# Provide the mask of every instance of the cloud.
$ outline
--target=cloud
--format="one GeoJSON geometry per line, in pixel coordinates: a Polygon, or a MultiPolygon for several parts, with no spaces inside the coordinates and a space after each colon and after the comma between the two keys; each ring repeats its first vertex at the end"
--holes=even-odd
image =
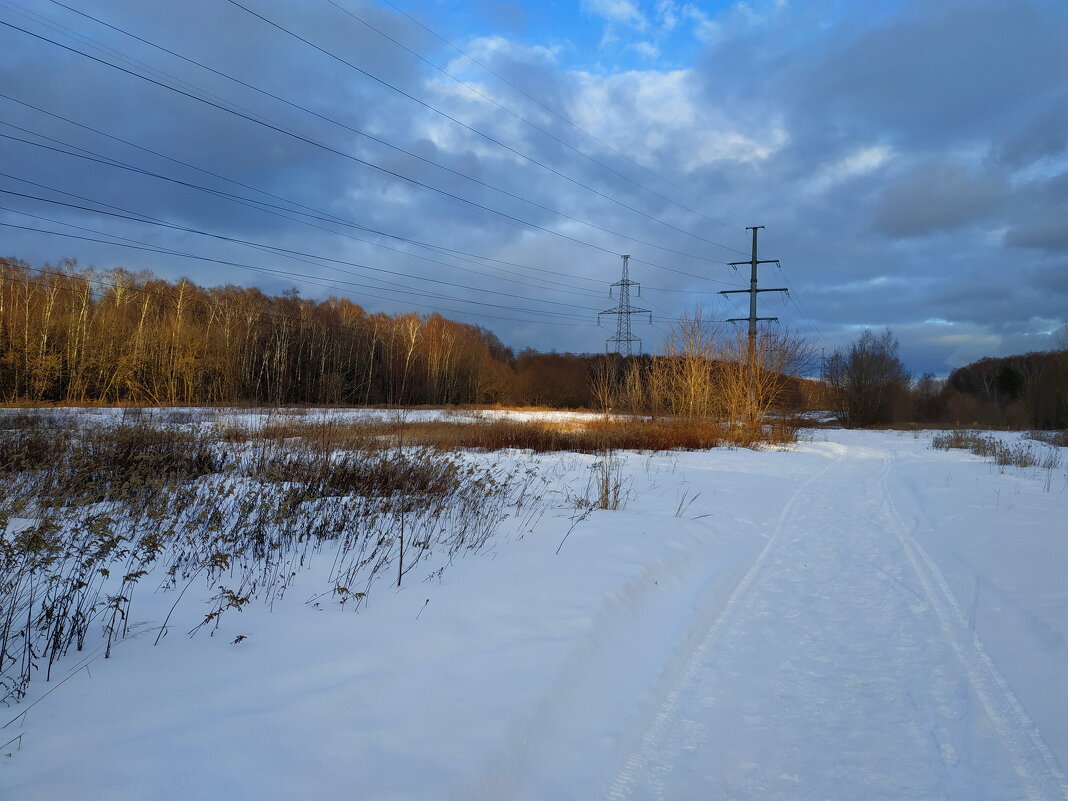
{"type": "Polygon", "coordinates": [[[628,46],[645,59],[652,61],[657,60],[660,56],[660,49],[654,43],[646,41],[643,41],[634,43],[628,46]]]}
{"type": "Polygon", "coordinates": [[[819,170],[817,170],[806,188],[807,192],[822,192],[843,181],[866,175],[877,170],[892,159],[893,149],[883,145],[861,146],[819,170]]]}
{"type": "Polygon", "coordinates": [[[692,4],[686,4],[682,9],[683,15],[693,23],[693,32],[696,38],[708,46],[714,46],[723,40],[725,36],[723,25],[709,17],[704,11],[692,4]]]}
{"type": "Polygon", "coordinates": [[[1064,253],[1068,251],[1068,204],[1061,204],[1060,206],[1044,210],[1040,217],[1018,225],[1007,232],[1005,239],[1007,245],[1017,247],[1038,249],[1052,253],[1064,253]]]}
{"type": "Polygon", "coordinates": [[[1005,245],[1012,247],[1033,249],[1051,254],[1068,254],[1068,191],[1068,169],[1050,177],[1022,183],[1017,189],[1018,202],[1015,211],[1013,223],[1006,228],[1004,237],[1005,245]]]}
{"type": "Polygon", "coordinates": [[[978,222],[991,216],[1007,198],[1008,187],[1006,182],[994,175],[973,173],[960,165],[932,162],[916,165],[888,186],[877,202],[874,213],[874,226],[876,230],[893,237],[913,237],[951,229],[978,222]]]}
{"type": "Polygon", "coordinates": [[[996,155],[1002,163],[1010,167],[1021,167],[1065,154],[1068,149],[1068,89],[1047,99],[1043,106],[1018,129],[1011,132],[996,145],[996,155]]]}
{"type": "Polygon", "coordinates": [[[582,0],[581,7],[586,13],[600,17],[610,22],[627,26],[639,30],[645,30],[649,23],[645,16],[632,0],[582,0]]]}
{"type": "Polygon", "coordinates": [[[700,103],[699,84],[690,70],[638,70],[607,77],[589,74],[581,75],[581,91],[575,98],[581,125],[648,166],[665,167],[670,161],[670,168],[688,174],[707,166],[722,162],[746,163],[767,158],[783,146],[786,134],[780,127],[759,125],[751,128],[728,118],[700,103]]]}
{"type": "Polygon", "coordinates": [[[782,73],[779,79],[796,90],[795,116],[799,123],[805,120],[824,128],[878,132],[910,147],[944,147],[955,141],[979,141],[1018,130],[1021,119],[1004,113],[1006,106],[1030,110],[1049,97],[1036,94],[1035,87],[1050,86],[1050,76],[1063,72],[1063,43],[1068,35],[1068,16],[1046,0],[1025,0],[1021,3],[952,0],[939,3],[904,3],[899,13],[867,25],[844,22],[828,26],[825,32],[809,29],[808,57],[792,65],[793,74],[782,73]],[[814,114],[811,101],[817,102],[819,114],[814,114]]]}
{"type": "Polygon", "coordinates": [[[656,10],[658,19],[663,30],[669,32],[675,29],[679,20],[679,9],[675,0],[659,0],[656,10]]]}

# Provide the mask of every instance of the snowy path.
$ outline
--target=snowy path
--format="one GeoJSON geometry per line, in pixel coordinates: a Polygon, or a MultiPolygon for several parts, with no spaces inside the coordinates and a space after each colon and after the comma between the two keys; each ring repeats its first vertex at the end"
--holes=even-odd
{"type": "Polygon", "coordinates": [[[812,478],[790,499],[765,549],[687,663],[679,679],[604,795],[609,799],[1000,799],[1068,799],[1068,784],[1051,753],[960,608],[940,570],[912,535],[920,520],[906,522],[887,489],[894,458],[884,449],[851,447],[849,453],[812,478]]]}

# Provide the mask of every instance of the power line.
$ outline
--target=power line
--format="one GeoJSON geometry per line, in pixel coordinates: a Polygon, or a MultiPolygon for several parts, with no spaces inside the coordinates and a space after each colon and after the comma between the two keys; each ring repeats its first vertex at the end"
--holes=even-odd
{"type": "MultiPolygon", "coordinates": [[[[199,91],[221,102],[227,102],[222,98],[201,88],[199,89],[180,78],[130,56],[126,53],[96,41],[90,37],[52,20],[45,16],[20,7],[4,0],[0,0],[1,5],[55,33],[64,34],[84,45],[100,53],[132,66],[137,66],[149,73],[161,78],[169,79],[179,85],[183,85],[191,91],[199,91]]],[[[254,113],[246,109],[241,109],[249,114],[254,113]]]]}
{"type": "MultiPolygon", "coordinates": [[[[26,34],[32,37],[178,94],[296,139],[395,178],[487,212],[521,227],[532,229],[606,253],[614,253],[609,249],[522,219],[380,166],[316,140],[284,129],[272,123],[266,122],[141,74],[7,22],[0,19],[0,24],[26,34]]],[[[709,262],[720,263],[715,260],[664,247],[629,235],[596,226],[591,226],[610,234],[671,253],[709,262]]],[[[677,272],[683,272],[670,268],[662,268],[677,272]]]]}
{"type": "MultiPolygon", "coordinates": [[[[172,250],[144,245],[135,245],[55,231],[51,231],[8,223],[0,222],[0,227],[27,231],[76,240],[94,242],[117,247],[176,256],[184,258],[240,268],[281,277],[292,277],[296,274],[259,267],[172,250]]],[[[445,312],[478,319],[496,319],[542,325],[560,325],[559,320],[535,320],[518,318],[513,315],[504,316],[481,312],[477,313],[433,304],[404,301],[434,312],[445,312]]],[[[326,283],[317,280],[313,277],[304,277],[304,282],[343,293],[349,291],[337,286],[337,283],[362,286],[353,282],[341,281],[326,283]]],[[[363,291],[361,296],[397,303],[397,298],[378,295],[363,291]]],[[[574,322],[568,321],[568,326],[595,327],[592,323],[574,322]]],[[[495,305],[457,299],[469,304],[493,306],[495,305]]],[[[500,308],[520,312],[525,310],[517,308],[498,306],[500,308]]],[[[380,287],[379,291],[396,291],[380,287]]],[[[404,294],[429,294],[409,292],[404,294]]]]}
{"type": "MultiPolygon", "coordinates": [[[[334,0],[327,0],[331,5],[393,44],[464,87],[488,102],[574,153],[603,169],[662,200],[708,220],[733,230],[732,226],[710,217],[644,185],[607,164],[585,153],[574,146],[483,92],[478,87],[473,85],[434,63],[415,50],[406,45],[334,0]]],[[[597,139],[583,129],[579,128],[585,135],[597,139]]],[[[574,124],[565,119],[571,126],[578,128],[574,124]]],[[[55,3],[59,0],[50,0],[55,3]]]]}
{"type": "MultiPolygon", "coordinates": [[[[105,290],[115,290],[119,288],[119,284],[115,282],[109,282],[101,278],[95,278],[90,275],[88,270],[77,273],[70,273],[42,268],[37,268],[22,264],[13,264],[0,256],[0,266],[11,265],[17,269],[30,271],[42,275],[68,279],[75,278],[97,286],[105,290]]],[[[163,292],[156,292],[132,283],[122,286],[123,291],[130,291],[148,297],[152,297],[157,299],[161,308],[168,308],[176,311],[178,306],[167,302],[163,292]]],[[[259,318],[276,318],[286,320],[290,319],[280,314],[260,309],[254,313],[259,318]]],[[[325,327],[321,321],[304,319],[301,323],[318,327],[325,327]]],[[[190,302],[210,309],[210,302],[194,298],[190,302]]],[[[59,286],[58,290],[72,293],[76,291],[75,287],[59,286]]]]}
{"type": "MultiPolygon", "coordinates": [[[[382,0],[390,7],[464,57],[501,81],[549,113],[598,144],[613,152],[634,166],[697,201],[701,199],[663,176],[638,162],[622,151],[583,128],[568,117],[531,94],[438,33],[426,24],[397,6],[390,0],[382,0]]],[[[731,230],[737,230],[735,227],[671,200],[671,202],[708,220],[731,230]]]]}
{"type": "MultiPolygon", "coordinates": [[[[34,228],[8,223],[0,223],[5,227],[136,250],[180,257],[202,262],[234,267],[290,280],[295,279],[345,292],[337,283],[359,288],[368,297],[396,302],[397,298],[370,294],[365,291],[369,285],[352,281],[336,279],[330,284],[324,283],[322,277],[273,268],[268,268],[230,260],[200,255],[165,247],[150,245],[142,241],[114,235],[66,222],[7,208],[9,212],[96,234],[98,237],[90,237],[34,228]]],[[[441,298],[471,305],[551,317],[558,325],[562,317],[568,319],[570,324],[582,324],[583,316],[572,313],[556,312],[527,309],[448,296],[406,288],[393,289],[388,286],[372,286],[371,289],[407,296],[441,298]]],[[[426,308],[438,311],[445,310],[467,315],[472,313],[435,305],[415,303],[426,308]]],[[[374,278],[369,278],[379,284],[392,283],[374,278]]],[[[545,321],[524,319],[521,322],[541,323],[545,321]]],[[[513,317],[498,317],[497,319],[517,320],[513,317]]],[[[325,266],[312,262],[304,262],[318,266],[325,266]]]]}
{"type": "MultiPolygon", "coordinates": [[[[348,275],[357,275],[334,265],[341,264],[368,271],[408,277],[397,271],[285,248],[223,235],[143,216],[139,217],[133,214],[98,210],[83,206],[0,189],[0,194],[8,195],[127,220],[190,233],[226,242],[254,248],[297,260],[314,259],[314,264],[348,275]]],[[[423,277],[419,280],[455,288],[516,298],[556,306],[570,307],[587,311],[587,307],[556,301],[530,299],[525,296],[465,285],[434,278],[423,277]]],[[[556,313],[531,310],[535,313],[548,314],[556,313]]],[[[449,299],[473,302],[458,298],[449,299]]],[[[492,306],[497,304],[484,304],[492,306]]]]}
{"type": "MultiPolygon", "coordinates": [[[[600,226],[561,212],[500,188],[406,149],[300,104],[263,89],[135,34],[119,26],[114,25],[56,0],[49,0],[54,4],[193,65],[294,108],[364,137],[381,145],[505,195],[566,218],[596,228],[600,226]]],[[[738,252],[734,248],[706,239],[659,219],[571,178],[549,166],[520,152],[501,142],[457,120],[441,110],[366,72],[335,55],[326,51],[285,28],[238,4],[233,3],[247,12],[372,78],[385,86],[406,96],[434,111],[524,158],[536,165],[557,174],[581,187],[647,218],[714,245],[738,252]]],[[[191,87],[189,83],[149,67],[145,68],[191,87]]],[[[261,119],[267,119],[227,101],[220,101],[261,119]]],[[[92,42],[89,38],[64,28],[70,35],[92,42]]],[[[200,88],[192,87],[197,91],[220,100],[217,96],[200,88]]],[[[700,259],[705,258],[697,255],[678,253],[700,259]]]]}
{"type": "MultiPolygon", "coordinates": [[[[489,275],[482,271],[464,267],[406,251],[377,242],[314,224],[292,216],[255,205],[259,201],[249,201],[224,193],[220,193],[215,190],[162,176],[117,162],[101,161],[100,163],[110,166],[118,167],[160,179],[174,182],[185,187],[204,191],[247,206],[251,208],[319,230],[359,242],[401,254],[411,258],[416,259],[483,276],[489,275]]],[[[89,202],[129,214],[133,214],[142,217],[146,216],[135,212],[108,204],[99,201],[42,184],[23,178],[0,172],[0,176],[7,177],[17,181],[89,202]]],[[[558,286],[571,292],[575,292],[573,287],[557,282],[538,279],[542,284],[532,284],[526,281],[513,279],[498,279],[539,289],[545,289],[552,286],[558,286]]],[[[0,134],[0,138],[8,138],[28,144],[38,144],[0,134]]],[[[580,294],[584,294],[592,297],[593,293],[586,291],[579,290],[580,294]]],[[[55,150],[66,155],[79,156],[60,150],[55,150]]],[[[155,220],[161,223],[165,221],[155,220]]]]}
{"type": "MultiPolygon", "coordinates": [[[[571,279],[575,277],[563,273],[516,264],[430,244],[388,233],[334,216],[320,217],[295,210],[286,209],[282,207],[195,184],[131,165],[29,130],[9,123],[0,121],[4,125],[82,152],[74,153],[5,134],[0,134],[0,138],[5,138],[25,144],[112,167],[123,169],[211,194],[220,197],[315,228],[377,246],[381,245],[347,234],[312,224],[279,212],[283,211],[319,219],[324,222],[349,226],[427,248],[449,253],[450,255],[461,254],[498,263],[509,264],[520,268],[565,276],[571,279]]],[[[703,277],[652,262],[642,262],[659,269],[695,278],[703,277]]],[[[583,243],[605,252],[611,251],[589,243],[583,243]]],[[[582,280],[592,281],[593,279],[578,277],[582,280]]]]}
{"type": "MultiPolygon", "coordinates": [[[[365,138],[378,144],[488,189],[568,220],[617,236],[627,237],[628,235],[612,231],[589,221],[579,218],[504,189],[401,147],[381,138],[303,105],[292,101],[188,57],[84,12],[72,8],[56,0],[49,0],[54,4],[67,9],[99,24],[218,76],[303,112],[365,138]]],[[[209,97],[214,97],[230,108],[224,109],[232,111],[236,109],[254,117],[261,122],[268,119],[236,105],[200,88],[158,70],[146,66],[149,70],[165,76],[209,97]]],[[[714,261],[698,255],[670,249],[639,240],[635,240],[642,244],[699,260],[714,261]]],[[[636,209],[630,209],[654,221],[673,227],[669,224],[636,209]]],[[[93,40],[64,28],[70,35],[93,42],[93,40]]],[[[579,183],[580,186],[617,202],[617,200],[579,183]]],[[[284,132],[290,135],[300,136],[285,128],[284,132]]],[[[551,170],[553,169],[533,160],[532,162],[551,170]]],[[[703,237],[695,237],[706,241],[703,237]]],[[[688,233],[683,229],[676,229],[688,233]]]]}
{"type": "MultiPolygon", "coordinates": [[[[87,270],[76,274],[8,262],[0,256],[0,268],[6,263],[18,269],[52,277],[69,279],[76,278],[99,287],[105,291],[114,291],[120,287],[117,283],[94,277],[87,270]]],[[[156,299],[158,307],[177,311],[178,306],[168,300],[164,292],[155,292],[145,287],[132,283],[122,286],[123,291],[127,291],[156,299]]],[[[333,330],[341,325],[336,322],[332,324],[312,318],[301,318],[299,324],[322,330],[333,330]]],[[[258,321],[269,317],[291,323],[293,318],[277,312],[260,309],[253,311],[258,321]]],[[[212,300],[193,297],[188,302],[212,311],[212,300]]],[[[59,290],[74,294],[78,289],[70,286],[58,286],[59,290]]],[[[277,300],[278,296],[268,296],[268,300],[277,300]]],[[[466,312],[456,312],[465,316],[473,316],[466,312]]],[[[480,314],[479,317],[495,317],[480,314]]],[[[494,319],[513,319],[502,317],[497,317],[494,319]]],[[[333,288],[326,284],[321,284],[327,288],[333,288]]],[[[539,325],[540,321],[529,321],[539,325]]]]}
{"type": "Polygon", "coordinates": [[[259,19],[268,25],[301,42],[406,98],[519,157],[589,192],[660,224],[714,246],[738,253],[742,252],[730,246],[711,240],[653,216],[619,200],[613,196],[602,192],[566,174],[480,130],[463,122],[446,112],[356,65],[344,58],[318,45],[281,24],[249,8],[236,0],[225,0],[232,5],[259,19]]]}
{"type": "Polygon", "coordinates": [[[794,282],[790,281],[782,264],[777,261],[776,264],[787,280],[787,285],[791,287],[788,297],[790,301],[796,304],[802,313],[802,319],[807,323],[810,330],[815,334],[816,338],[824,348],[829,349],[826,340],[816,324],[815,318],[808,310],[805,306],[794,282]]]}
{"type": "MultiPolygon", "coordinates": [[[[5,23],[4,24],[16,30],[21,31],[42,40],[88,58],[132,75],[132,76],[147,80],[171,91],[176,91],[202,103],[207,103],[207,104],[229,113],[244,117],[255,123],[260,124],[284,134],[292,136],[320,147],[325,147],[329,150],[332,149],[328,146],[305,138],[300,135],[286,130],[274,125],[269,122],[265,123],[259,120],[253,119],[243,114],[236,112],[229,108],[218,106],[217,104],[206,101],[202,98],[182,91],[161,83],[145,76],[125,69],[116,65],[82,52],[74,48],[71,48],[47,38],[39,36],[16,26],[5,23]]],[[[504,214],[495,209],[487,208],[462,198],[455,196],[431,186],[425,185],[401,175],[400,175],[387,170],[384,171],[403,180],[410,181],[433,191],[441,193],[452,198],[457,199],[463,202],[483,208],[495,214],[504,214]]],[[[635,263],[642,263],[660,269],[662,269],[705,281],[714,280],[707,278],[707,276],[696,275],[662,265],[650,262],[644,262],[639,259],[635,259],[635,263]]],[[[417,240],[406,239],[398,237],[392,237],[420,247],[424,247],[452,254],[463,254],[464,252],[425,243],[418,242],[417,240]]],[[[227,238],[231,241],[251,247],[257,247],[269,250],[286,256],[287,258],[293,255],[282,253],[282,249],[277,249],[272,246],[261,243],[254,243],[241,240],[237,240],[232,238],[227,238]]],[[[259,205],[252,205],[251,207],[261,211],[268,211],[265,209],[260,207],[260,205],[273,205],[271,204],[264,204],[264,202],[250,198],[241,198],[240,196],[230,195],[229,198],[235,202],[243,202],[247,204],[261,204],[259,205]]],[[[324,222],[328,222],[332,224],[351,224],[371,231],[377,234],[385,236],[392,236],[392,235],[366,228],[357,224],[343,222],[338,220],[326,219],[328,213],[324,212],[321,212],[325,217],[317,218],[324,222]]],[[[195,188],[201,191],[210,192],[221,197],[226,197],[230,193],[222,193],[221,190],[212,189],[208,187],[197,187],[187,182],[178,182],[183,183],[190,188],[195,188]]],[[[558,232],[542,228],[533,224],[527,223],[517,218],[510,218],[517,221],[526,227],[531,227],[554,235],[561,236],[558,232]]],[[[594,244],[563,235],[565,239],[570,239],[586,246],[595,248],[603,252],[612,252],[607,249],[594,244]]],[[[525,270],[538,269],[499,260],[491,260],[497,263],[504,264],[509,264],[525,270]]],[[[586,279],[579,276],[572,276],[562,273],[551,271],[543,271],[558,275],[565,276],[572,280],[576,278],[583,280],[594,280],[592,279],[586,279]]],[[[106,159],[106,157],[98,162],[107,166],[120,166],[112,159],[106,159]]],[[[396,252],[416,258],[425,259],[425,257],[405,252],[405,251],[392,248],[387,248],[396,252]]],[[[385,247],[384,245],[364,239],[354,238],[358,241],[378,247],[385,247]]],[[[345,235],[340,232],[320,226],[311,226],[321,230],[340,235],[345,235]]],[[[476,288],[458,284],[453,284],[450,282],[442,282],[456,287],[469,290],[476,288]]],[[[158,176],[146,171],[141,171],[146,175],[152,175],[152,177],[158,177],[164,180],[175,180],[164,176],[158,176]]],[[[307,215],[302,212],[289,209],[283,209],[287,212],[294,214],[300,214],[311,217],[313,215],[307,215]]],[[[624,237],[625,238],[630,238],[624,235],[604,229],[600,229],[607,233],[624,237]]],[[[465,254],[473,258],[490,260],[488,257],[481,256],[477,256],[474,254],[465,254]]],[[[311,224],[304,220],[301,220],[291,217],[285,217],[288,219],[305,224],[311,224]]],[[[360,160],[339,151],[333,151],[347,158],[352,158],[360,162],[360,160]]],[[[663,291],[671,291],[675,292],[684,291],[688,291],[669,288],[659,288],[663,291]]],[[[193,165],[191,165],[184,162],[179,162],[175,161],[193,169],[201,169],[193,165]]],[[[202,235],[215,236],[209,233],[191,230],[192,233],[198,233],[202,235]]],[[[256,192],[262,192],[262,190],[246,185],[242,185],[256,192]]],[[[293,201],[286,200],[278,196],[274,196],[275,198],[287,203],[293,203],[293,201]]],[[[231,180],[213,173],[212,173],[207,173],[224,180],[231,180]]],[[[95,213],[101,213],[96,209],[83,209],[83,210],[95,213]]],[[[508,293],[498,293],[496,294],[506,295],[510,297],[523,297],[516,295],[511,295],[508,293]]],[[[75,10],[61,3],[56,3],[59,5],[70,10],[75,11],[75,10]]],[[[430,259],[426,260],[445,265],[447,263],[430,259]]],[[[129,217],[134,221],[145,222],[145,220],[132,217],[129,217]]],[[[679,255],[685,255],[694,258],[702,258],[694,256],[691,254],[679,253],[679,255]]],[[[4,95],[0,95],[15,102],[22,102],[4,95]]],[[[366,265],[360,265],[355,263],[351,263],[355,266],[362,268],[367,268],[366,265]]],[[[377,165],[361,162],[374,168],[379,169],[377,165]]],[[[458,269],[465,269],[456,265],[446,265],[448,266],[458,269]]],[[[29,142],[25,143],[40,147],[39,143],[29,142]]],[[[470,302],[460,298],[455,299],[465,303],[470,302]]],[[[74,123],[73,121],[65,120],[71,124],[79,125],[79,123],[74,123]]],[[[51,191],[61,192],[64,190],[55,189],[51,189],[51,191]]],[[[76,156],[79,154],[67,153],[68,156],[76,156]]],[[[46,199],[38,199],[44,202],[53,202],[46,199]]],[[[161,221],[156,221],[160,224],[170,225],[161,221]]],[[[88,201],[101,205],[99,201],[88,201]]],[[[644,244],[648,244],[654,247],[660,247],[649,243],[642,243],[644,244]]],[[[42,113],[51,113],[38,109],[42,113]]],[[[110,135],[98,132],[101,135],[110,136],[110,135]]],[[[147,149],[141,148],[149,152],[155,153],[155,151],[148,151],[147,149]]],[[[274,208],[281,210],[283,207],[276,207],[274,208]]],[[[547,303],[553,303],[550,301],[541,301],[547,303]]],[[[69,147],[76,147],[72,145],[65,145],[69,147]]],[[[718,282],[721,283],[726,283],[729,285],[733,285],[726,282],[718,282]]],[[[42,185],[38,184],[38,186],[42,186],[42,188],[47,188],[42,185]]],[[[56,232],[42,232],[45,233],[58,233],[56,232]]],[[[114,245],[117,243],[104,243],[114,245]]],[[[291,253],[299,253],[299,251],[294,251],[291,253]]],[[[23,180],[25,179],[14,178],[17,180],[23,180]]],[[[136,145],[131,145],[135,147],[141,147],[136,145]]],[[[563,305],[573,305],[571,304],[560,304],[563,305]]],[[[183,230],[180,226],[178,230],[183,230]]],[[[34,229],[24,229],[27,230],[36,230],[34,229]]],[[[517,198],[526,201],[523,198],[517,198]]],[[[387,290],[391,292],[396,290],[387,290]]],[[[235,3],[236,6],[241,4],[235,3]]],[[[578,220],[579,223],[584,221],[578,220]]],[[[575,309],[580,307],[574,306],[575,309]]],[[[18,140],[22,142],[26,140],[18,140]]],[[[35,135],[40,136],[40,134],[36,134],[35,135]]],[[[504,215],[503,216],[508,217],[508,215],[504,215]]],[[[169,157],[163,156],[165,158],[169,157]]],[[[131,212],[130,214],[135,214],[131,212]]],[[[155,154],[159,155],[163,154],[155,154]]],[[[71,193],[63,193],[67,194],[71,193]]]]}
{"type": "MultiPolygon", "coordinates": [[[[0,92],[0,97],[58,120],[149,154],[296,207],[291,209],[224,192],[146,170],[7,122],[0,123],[89,155],[91,160],[99,159],[100,163],[129,170],[239,202],[243,202],[260,211],[270,209],[283,210],[322,221],[342,225],[451,256],[481,266],[484,261],[528,271],[532,271],[600,284],[598,280],[481,255],[415,239],[361,224],[242,182],[138,144],[0,92]],[[295,209],[303,209],[312,213],[306,214],[295,209]]],[[[48,147],[38,143],[11,137],[16,141],[39,147],[48,147]]],[[[83,158],[78,154],[48,148],[72,157],[83,158]]],[[[499,268],[491,268],[513,275],[521,274],[499,268]]],[[[307,225],[311,225],[305,221],[290,217],[285,218],[307,225]]],[[[316,228],[345,236],[339,232],[312,225],[316,228]]],[[[360,241],[382,246],[376,243],[356,238],[360,241]]],[[[557,285],[561,284],[538,279],[557,285]]]]}
{"type": "MultiPolygon", "coordinates": [[[[719,290],[700,290],[685,288],[659,287],[657,286],[645,286],[645,291],[667,292],[689,294],[719,294],[719,290]]],[[[729,286],[733,286],[737,287],[742,285],[737,283],[725,281],[717,279],[706,279],[712,282],[729,286]]]]}
{"type": "MultiPolygon", "coordinates": [[[[115,210],[115,212],[109,212],[31,195],[0,189],[0,193],[65,207],[163,227],[266,250],[283,256],[304,256],[353,266],[363,269],[398,275],[407,275],[397,271],[334,258],[305,253],[263,243],[250,241],[167,222],[125,209],[34,182],[0,173],[1,175],[51,191],[66,195],[115,210]]],[[[473,287],[439,279],[425,278],[423,280],[455,287],[526,299],[526,295],[516,295],[478,287],[473,287]]],[[[570,306],[571,304],[539,300],[539,302],[570,306]]]]}

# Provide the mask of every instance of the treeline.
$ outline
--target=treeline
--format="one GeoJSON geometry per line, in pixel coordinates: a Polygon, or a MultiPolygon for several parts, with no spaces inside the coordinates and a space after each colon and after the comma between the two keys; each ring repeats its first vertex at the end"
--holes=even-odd
{"type": "Polygon", "coordinates": [[[929,372],[914,382],[898,356],[898,342],[888,329],[879,335],[867,330],[850,347],[836,350],[822,367],[823,381],[841,421],[851,427],[879,426],[906,422],[955,426],[972,425],[1011,429],[1068,429],[1068,325],[1059,337],[1062,349],[1003,357],[989,357],[953,370],[946,379],[937,379],[929,372]]]}
{"type": "Polygon", "coordinates": [[[1045,352],[1037,352],[998,358],[986,358],[953,370],[941,386],[925,375],[915,386],[918,417],[947,422],[972,423],[1007,428],[1068,429],[1068,349],[1045,352]]]}
{"type": "Polygon", "coordinates": [[[0,259],[0,398],[6,402],[209,404],[243,402],[281,404],[429,404],[509,401],[516,391],[511,351],[485,329],[436,316],[371,314],[347,299],[308,300],[293,291],[270,297],[257,289],[231,286],[204,288],[184,278],[173,283],[140,271],[78,269],[73,261],[38,270],[16,260],[0,259]]]}
{"type": "MultiPolygon", "coordinates": [[[[231,286],[204,288],[184,278],[171,283],[145,271],[80,269],[73,260],[39,270],[14,259],[0,259],[0,401],[9,403],[270,404],[430,405],[468,403],[565,408],[593,408],[690,417],[728,413],[730,394],[744,375],[734,376],[728,365],[739,360],[737,338],[710,335],[697,319],[673,332],[666,356],[613,359],[608,389],[605,356],[525,350],[516,355],[489,330],[431,315],[369,313],[348,299],[309,300],[293,291],[270,297],[257,289],[231,286]]],[[[762,407],[818,407],[816,384],[795,378],[797,357],[791,339],[762,338],[760,368],[753,374],[771,383],[759,397],[762,407]]]]}

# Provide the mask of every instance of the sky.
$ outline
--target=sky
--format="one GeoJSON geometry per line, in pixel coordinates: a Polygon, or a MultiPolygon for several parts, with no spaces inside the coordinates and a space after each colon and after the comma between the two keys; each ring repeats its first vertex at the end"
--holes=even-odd
{"type": "Polygon", "coordinates": [[[759,235],[760,286],[790,291],[760,293],[758,310],[826,354],[855,340],[864,329],[892,329],[910,371],[940,375],[978,358],[1054,348],[1068,315],[1068,9],[1063,0],[963,0],[683,2],[679,0],[380,0],[189,0],[181,4],[119,0],[0,0],[0,253],[42,269],[69,257],[102,271],[119,266],[208,285],[235,284],[315,298],[345,295],[372,312],[439,314],[488,328],[514,349],[599,352],[616,332],[617,288],[626,253],[633,287],[630,323],[645,352],[658,352],[676,320],[699,311],[707,321],[748,316],[748,296],[720,291],[747,287],[752,241],[746,226],[764,226],[759,235]]]}

